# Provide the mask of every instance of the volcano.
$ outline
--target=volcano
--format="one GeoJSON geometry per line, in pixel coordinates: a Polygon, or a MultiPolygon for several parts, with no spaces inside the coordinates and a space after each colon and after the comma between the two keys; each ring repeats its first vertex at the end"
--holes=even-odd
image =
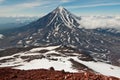
{"type": "Polygon", "coordinates": [[[73,47],[89,54],[93,57],[98,60],[103,61],[120,66],[119,60],[120,56],[119,51],[120,53],[120,36],[117,35],[113,33],[111,34],[105,30],[103,29],[87,29],[83,28],[80,24],[81,17],[78,17],[71,13],[66,9],[63,7],[59,6],[51,12],[35,21],[34,21],[31,23],[22,27],[11,30],[9,31],[2,35],[4,35],[4,39],[1,39],[0,42],[0,48],[20,47],[39,46],[53,46],[57,45],[68,46],[73,47]]]}

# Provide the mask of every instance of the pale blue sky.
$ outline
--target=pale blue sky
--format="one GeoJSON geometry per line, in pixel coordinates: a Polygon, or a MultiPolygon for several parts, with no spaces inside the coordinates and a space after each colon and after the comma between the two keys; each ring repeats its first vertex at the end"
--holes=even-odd
{"type": "Polygon", "coordinates": [[[73,13],[79,16],[86,15],[114,15],[120,15],[120,0],[0,0],[0,16],[42,16],[48,13],[53,10],[58,6],[62,6],[64,7],[73,13]]]}

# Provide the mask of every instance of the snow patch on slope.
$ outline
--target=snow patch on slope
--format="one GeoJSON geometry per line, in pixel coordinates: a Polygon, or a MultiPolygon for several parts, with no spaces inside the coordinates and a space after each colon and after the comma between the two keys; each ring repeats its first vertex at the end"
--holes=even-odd
{"type": "MultiPolygon", "coordinates": [[[[45,59],[40,59],[32,60],[31,62],[27,63],[22,66],[17,67],[17,69],[22,69],[26,70],[33,69],[41,69],[39,68],[49,69],[50,67],[54,67],[56,71],[57,70],[63,70],[64,68],[65,71],[72,72],[76,72],[78,71],[71,68],[72,66],[70,65],[72,65],[70,61],[68,61],[65,57],[64,62],[60,61],[51,61],[47,59],[43,58],[45,59]]],[[[62,60],[63,60],[63,59],[62,58],[62,60]]]]}
{"type": "Polygon", "coordinates": [[[120,79],[120,67],[115,66],[101,62],[96,62],[90,61],[88,62],[80,60],[79,59],[75,57],[74,60],[75,60],[84,65],[95,71],[105,75],[110,76],[119,77],[120,79]]]}
{"type": "Polygon", "coordinates": [[[4,35],[0,34],[0,39],[3,39],[4,35]]]}
{"type": "Polygon", "coordinates": [[[34,48],[29,51],[34,52],[39,51],[44,49],[48,50],[52,50],[61,46],[52,46],[50,47],[46,47],[34,48]]]}

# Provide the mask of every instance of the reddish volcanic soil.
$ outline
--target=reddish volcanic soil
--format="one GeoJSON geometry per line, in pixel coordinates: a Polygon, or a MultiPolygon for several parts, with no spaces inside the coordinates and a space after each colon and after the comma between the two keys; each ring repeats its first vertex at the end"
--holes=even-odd
{"type": "Polygon", "coordinates": [[[28,71],[23,70],[19,70],[8,68],[0,68],[0,80],[120,80],[120,79],[115,78],[113,77],[109,77],[98,74],[95,74],[91,72],[74,73],[64,72],[64,70],[62,71],[53,71],[55,70],[51,68],[50,70],[43,69],[35,70],[26,70],[28,71]]]}

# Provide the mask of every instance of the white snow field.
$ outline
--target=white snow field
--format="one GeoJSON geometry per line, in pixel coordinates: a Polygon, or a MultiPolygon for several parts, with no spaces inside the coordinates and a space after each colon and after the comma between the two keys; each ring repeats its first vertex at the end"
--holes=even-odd
{"type": "Polygon", "coordinates": [[[120,78],[120,67],[114,66],[113,65],[101,62],[87,61],[83,61],[78,59],[77,55],[75,56],[66,56],[65,58],[64,54],[62,54],[54,50],[54,49],[60,47],[58,46],[53,46],[49,47],[44,47],[34,48],[28,51],[14,54],[14,55],[4,57],[0,57],[0,61],[1,60],[7,59],[14,58],[16,59],[10,60],[6,61],[8,62],[2,63],[1,62],[0,67],[17,66],[12,68],[24,70],[39,69],[49,69],[50,67],[54,67],[55,70],[63,70],[63,69],[68,72],[78,72],[78,70],[77,69],[73,69],[71,61],[68,59],[72,59],[82,64],[95,71],[96,72],[97,72],[104,75],[117,77],[120,78]],[[48,50],[49,50],[49,51],[41,55],[43,55],[46,57],[39,59],[34,59],[28,62],[22,59],[21,57],[24,56],[32,56],[30,55],[34,56],[36,55],[40,56],[41,54],[36,51],[45,50],[43,49],[48,50]],[[61,54],[61,56],[50,56],[48,59],[47,55],[52,53],[59,54],[61,54]],[[14,56],[16,56],[19,55],[19,57],[15,58],[14,56]],[[58,59],[56,60],[51,60],[53,59],[58,59]]]}
{"type": "Polygon", "coordinates": [[[80,60],[79,59],[75,57],[76,58],[72,58],[76,61],[77,61],[82,64],[85,65],[91,69],[95,71],[108,76],[112,76],[119,77],[120,79],[120,67],[114,66],[113,65],[101,62],[96,62],[90,61],[88,62],[80,60]]]}

